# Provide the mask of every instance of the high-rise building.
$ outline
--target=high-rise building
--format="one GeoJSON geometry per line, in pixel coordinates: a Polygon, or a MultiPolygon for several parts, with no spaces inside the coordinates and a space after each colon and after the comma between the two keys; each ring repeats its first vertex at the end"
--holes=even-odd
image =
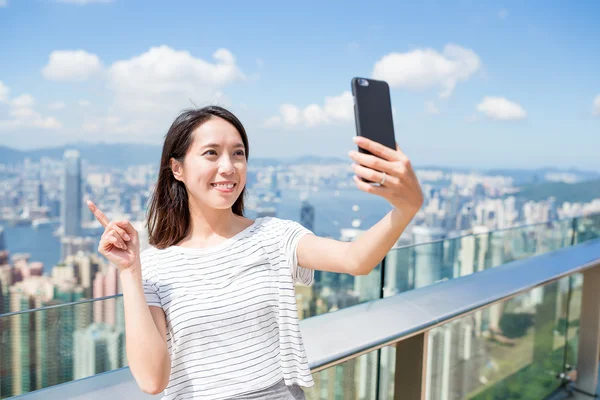
{"type": "Polygon", "coordinates": [[[61,216],[64,236],[80,236],[81,227],[82,191],[82,184],[81,180],[82,176],[80,154],[78,150],[66,150],[64,154],[63,196],[61,211],[61,216]]]}
{"type": "MultiPolygon", "coordinates": [[[[0,252],[6,250],[5,236],[4,232],[4,228],[0,226],[0,252]]],[[[0,264],[2,264],[1,261],[0,264]]]]}
{"type": "Polygon", "coordinates": [[[61,259],[65,260],[70,257],[75,256],[81,252],[88,254],[95,254],[98,242],[92,237],[68,236],[63,236],[61,239],[61,259]]]}
{"type": "Polygon", "coordinates": [[[438,281],[443,278],[445,272],[444,257],[444,244],[442,240],[446,237],[446,231],[441,228],[422,226],[415,226],[412,231],[413,237],[413,242],[416,244],[413,249],[414,253],[414,288],[418,288],[430,285],[438,281]]]}
{"type": "Polygon", "coordinates": [[[124,332],[120,329],[115,329],[105,324],[100,324],[94,323],[84,329],[77,330],[74,334],[74,379],[80,379],[100,373],[120,368],[124,365],[125,361],[123,358],[125,342],[124,332]]]}
{"type": "MultiPolygon", "coordinates": [[[[93,298],[98,298],[108,296],[116,296],[119,290],[118,283],[118,269],[114,264],[110,264],[101,272],[96,272],[96,276],[93,283],[93,298]]],[[[94,323],[105,323],[110,326],[115,327],[117,323],[116,309],[119,306],[118,299],[112,298],[94,302],[94,323]]]]}
{"type": "Polygon", "coordinates": [[[303,200],[300,212],[300,221],[303,226],[310,231],[314,231],[315,213],[315,208],[307,200],[303,200]]]}
{"type": "Polygon", "coordinates": [[[45,204],[45,195],[43,183],[40,180],[36,185],[36,198],[37,206],[42,208],[45,204]]]}
{"type": "Polygon", "coordinates": [[[84,252],[78,252],[75,254],[71,254],[64,259],[64,264],[73,268],[73,275],[76,279],[79,285],[83,288],[85,298],[91,298],[93,294],[93,282],[96,276],[96,273],[101,269],[102,259],[96,254],[92,254],[84,252]]]}
{"type": "MultiPolygon", "coordinates": [[[[11,323],[7,333],[10,349],[7,355],[11,360],[11,381],[12,391],[11,396],[29,392],[40,388],[44,381],[46,362],[45,354],[49,351],[45,345],[43,323],[40,319],[43,313],[28,313],[18,314],[11,316],[11,323]]],[[[52,299],[53,285],[49,277],[31,276],[26,279],[9,287],[11,312],[16,312],[45,306],[48,301],[52,299]]]]}

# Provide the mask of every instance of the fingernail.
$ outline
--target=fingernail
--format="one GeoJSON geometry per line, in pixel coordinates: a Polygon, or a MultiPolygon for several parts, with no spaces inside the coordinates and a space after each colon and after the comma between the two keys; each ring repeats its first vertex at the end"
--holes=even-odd
{"type": "Polygon", "coordinates": [[[359,140],[357,136],[354,136],[353,139],[354,142],[357,142],[359,140]]]}
{"type": "Polygon", "coordinates": [[[130,236],[127,234],[125,234],[125,238],[126,240],[130,240],[130,236]]]}

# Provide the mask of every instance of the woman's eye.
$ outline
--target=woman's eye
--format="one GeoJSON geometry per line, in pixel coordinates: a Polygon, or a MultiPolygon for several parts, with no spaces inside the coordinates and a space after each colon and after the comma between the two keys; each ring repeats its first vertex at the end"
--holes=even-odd
{"type": "Polygon", "coordinates": [[[208,150],[203,154],[206,155],[215,155],[217,154],[216,151],[212,150],[208,150]]]}
{"type": "Polygon", "coordinates": [[[233,154],[243,156],[245,155],[245,152],[242,150],[238,150],[240,151],[237,151],[233,154]]]}

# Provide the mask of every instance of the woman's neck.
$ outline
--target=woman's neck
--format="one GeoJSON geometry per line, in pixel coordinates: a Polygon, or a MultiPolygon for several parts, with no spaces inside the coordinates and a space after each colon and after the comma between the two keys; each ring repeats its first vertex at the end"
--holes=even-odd
{"type": "Polygon", "coordinates": [[[215,209],[201,206],[190,200],[190,231],[186,238],[180,243],[194,246],[211,245],[225,238],[230,238],[245,228],[247,224],[245,218],[235,215],[231,208],[227,209],[215,209]]]}

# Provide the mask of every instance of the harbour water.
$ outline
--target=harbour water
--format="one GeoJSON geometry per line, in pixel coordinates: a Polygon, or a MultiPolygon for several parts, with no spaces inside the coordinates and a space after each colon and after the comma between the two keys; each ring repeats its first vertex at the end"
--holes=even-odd
{"type": "MultiPolygon", "coordinates": [[[[364,193],[356,189],[347,189],[343,190],[322,190],[308,194],[308,200],[315,208],[315,218],[314,231],[317,235],[338,238],[340,234],[340,229],[352,227],[352,222],[358,218],[361,222],[360,228],[366,229],[374,224],[386,214],[391,208],[387,202],[382,198],[364,193]]],[[[22,253],[31,253],[31,261],[39,261],[44,263],[44,269],[46,273],[50,273],[51,268],[60,262],[60,238],[53,235],[54,227],[43,225],[35,229],[30,226],[5,226],[5,233],[6,245],[11,254],[22,253]]],[[[280,202],[269,204],[277,209],[277,217],[299,221],[302,201],[302,192],[295,190],[282,190],[280,202]]],[[[255,218],[255,213],[248,211],[247,216],[251,218],[255,218]]]]}

